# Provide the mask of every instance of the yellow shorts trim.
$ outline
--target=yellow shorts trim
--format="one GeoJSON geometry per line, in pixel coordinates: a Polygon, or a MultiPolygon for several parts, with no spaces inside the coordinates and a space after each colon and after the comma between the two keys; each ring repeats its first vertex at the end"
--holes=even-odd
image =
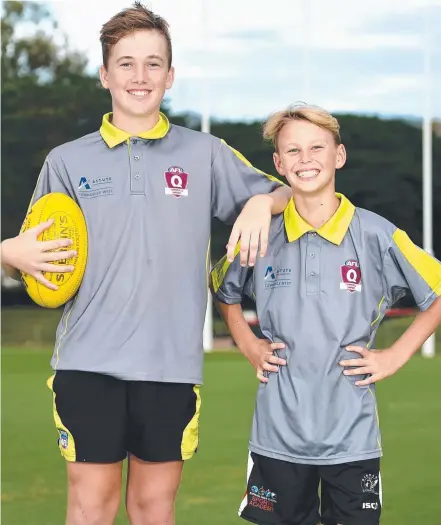
{"type": "Polygon", "coordinates": [[[194,454],[197,449],[199,442],[199,421],[201,402],[200,389],[199,385],[196,385],[192,388],[196,395],[196,409],[194,415],[184,430],[182,439],[181,444],[181,451],[182,459],[185,460],[190,459],[194,454]]]}
{"type": "Polygon", "coordinates": [[[73,436],[66,426],[62,422],[57,410],[56,405],[56,395],[53,389],[53,383],[56,375],[52,375],[47,381],[47,385],[52,392],[53,396],[53,414],[55,425],[57,429],[59,435],[58,440],[58,445],[61,455],[68,461],[72,462],[76,461],[76,455],[75,442],[73,436]]]}

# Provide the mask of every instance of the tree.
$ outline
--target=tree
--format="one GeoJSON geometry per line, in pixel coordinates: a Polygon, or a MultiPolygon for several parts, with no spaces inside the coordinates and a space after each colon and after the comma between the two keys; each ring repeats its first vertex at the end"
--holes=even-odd
{"type": "Polygon", "coordinates": [[[66,74],[83,74],[88,60],[80,54],[70,50],[67,39],[62,47],[57,46],[53,39],[39,27],[44,22],[49,22],[54,31],[57,27],[56,21],[52,19],[50,13],[44,4],[32,2],[4,1],[1,24],[1,49],[2,53],[1,60],[3,83],[13,82],[18,78],[27,77],[39,82],[56,78],[66,74]],[[36,26],[36,32],[32,36],[20,37],[16,36],[16,29],[25,22],[32,23],[36,26]]]}
{"type": "Polygon", "coordinates": [[[3,197],[2,216],[2,237],[8,237],[16,234],[23,219],[46,154],[55,146],[96,130],[99,126],[102,116],[110,107],[108,94],[99,87],[98,79],[86,74],[87,58],[69,49],[67,39],[60,48],[51,36],[39,28],[44,23],[55,28],[56,24],[45,6],[39,3],[7,1],[3,3],[2,23],[2,118],[3,122],[2,153],[2,193],[3,197]],[[18,38],[16,30],[23,22],[31,22],[36,28],[34,35],[18,38]]]}

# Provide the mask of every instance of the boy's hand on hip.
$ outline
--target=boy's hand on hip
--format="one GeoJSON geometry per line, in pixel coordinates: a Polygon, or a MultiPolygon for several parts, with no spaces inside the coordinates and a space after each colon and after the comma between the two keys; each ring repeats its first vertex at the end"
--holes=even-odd
{"type": "Polygon", "coordinates": [[[273,343],[266,339],[257,339],[245,349],[242,350],[244,354],[256,370],[256,375],[259,380],[264,383],[268,382],[268,378],[264,376],[264,371],[277,373],[279,369],[279,366],[285,366],[287,361],[274,355],[274,351],[285,348],[285,343],[273,343]]]}
{"type": "Polygon", "coordinates": [[[366,348],[355,346],[347,346],[346,350],[359,353],[362,357],[340,361],[340,366],[345,367],[357,367],[344,370],[343,373],[348,376],[355,375],[370,375],[367,378],[356,382],[355,386],[366,386],[375,383],[393,375],[406,363],[406,359],[401,354],[395,350],[390,348],[386,349],[373,351],[366,348]]]}

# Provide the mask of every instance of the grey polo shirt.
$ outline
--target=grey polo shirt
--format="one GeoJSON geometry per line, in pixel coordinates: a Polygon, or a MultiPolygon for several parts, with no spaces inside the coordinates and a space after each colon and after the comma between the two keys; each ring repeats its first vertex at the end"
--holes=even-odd
{"type": "Polygon", "coordinates": [[[202,334],[206,308],[209,259],[210,221],[213,216],[231,225],[250,196],[273,191],[281,183],[255,169],[237,152],[215,136],[172,125],[162,113],[157,125],[149,132],[134,138],[112,125],[109,115],[105,115],[99,131],[58,147],[49,153],[41,172],[32,201],[50,192],[62,192],[72,197],[81,207],[86,219],[89,242],[88,264],[79,292],[66,306],[57,331],[52,365],[55,370],[80,370],[108,374],[125,380],[143,380],[200,384],[202,380],[203,356],[202,334]]]}
{"type": "Polygon", "coordinates": [[[285,342],[286,350],[278,351],[279,356],[287,359],[287,365],[274,374],[269,374],[269,382],[259,386],[249,447],[251,451],[274,458],[305,464],[332,464],[381,457],[381,442],[374,386],[358,387],[354,384],[361,376],[343,376],[340,360],[360,356],[344,349],[348,344],[373,348],[377,329],[386,312],[407,290],[411,291],[419,308],[425,311],[441,293],[441,263],[414,245],[405,233],[383,218],[371,212],[354,207],[344,196],[339,195],[341,201],[337,213],[318,231],[311,227],[298,215],[292,200],[283,214],[272,219],[267,257],[258,260],[253,272],[241,267],[237,258],[230,264],[224,259],[212,270],[211,286],[216,299],[227,304],[239,304],[244,294],[254,297],[261,329],[265,337],[274,342],[285,342]]]}

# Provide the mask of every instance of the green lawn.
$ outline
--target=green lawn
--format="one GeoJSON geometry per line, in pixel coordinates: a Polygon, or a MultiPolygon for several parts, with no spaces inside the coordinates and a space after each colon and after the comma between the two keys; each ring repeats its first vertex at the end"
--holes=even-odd
{"type": "MultiPolygon", "coordinates": [[[[64,463],[56,447],[56,433],[52,421],[50,393],[44,382],[49,375],[49,351],[11,347],[3,349],[2,356],[2,525],[60,525],[64,523],[65,494],[65,478],[64,463]]],[[[396,376],[378,385],[378,393],[385,454],[382,471],[384,502],[383,525],[441,525],[441,448],[441,405],[440,388],[441,366],[441,333],[438,337],[438,357],[429,361],[417,356],[396,376]]],[[[208,354],[205,369],[205,385],[202,391],[201,437],[199,454],[186,465],[177,508],[177,525],[229,525],[245,523],[237,517],[236,511],[244,490],[247,444],[254,402],[256,383],[251,367],[235,352],[208,354]]],[[[406,321],[388,321],[381,327],[377,347],[389,344],[405,326],[406,321]]],[[[127,524],[122,508],[116,524],[127,524]]]]}

